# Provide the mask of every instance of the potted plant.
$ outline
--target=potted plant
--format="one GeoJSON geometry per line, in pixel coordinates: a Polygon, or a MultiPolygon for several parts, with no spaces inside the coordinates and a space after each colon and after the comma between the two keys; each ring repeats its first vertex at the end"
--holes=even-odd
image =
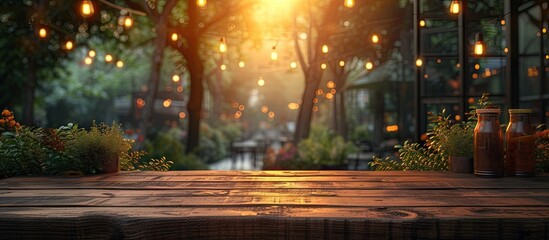
{"type": "Polygon", "coordinates": [[[441,145],[444,149],[449,157],[449,162],[451,171],[457,173],[473,173],[473,132],[474,128],[470,124],[462,123],[455,124],[448,128],[444,135],[440,136],[441,145]]]}

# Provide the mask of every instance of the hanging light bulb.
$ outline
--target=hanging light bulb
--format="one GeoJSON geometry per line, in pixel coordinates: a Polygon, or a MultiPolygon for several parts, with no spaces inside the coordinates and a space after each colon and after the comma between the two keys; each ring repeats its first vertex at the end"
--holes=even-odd
{"type": "Polygon", "coordinates": [[[88,52],[88,56],[93,58],[94,57],[96,56],[96,52],[93,50],[91,50],[88,52]]]}
{"type": "Polygon", "coordinates": [[[378,35],[374,33],[372,36],[372,42],[376,44],[379,42],[379,36],[378,35]]]}
{"type": "Polygon", "coordinates": [[[365,64],[365,68],[368,70],[371,70],[373,67],[373,63],[370,61],[369,61],[365,64]]]}
{"type": "Polygon", "coordinates": [[[207,2],[207,0],[198,0],[196,1],[197,5],[197,6],[202,7],[206,6],[207,2]]]}
{"type": "Polygon", "coordinates": [[[326,63],[322,63],[321,65],[321,69],[324,70],[327,68],[327,64],[326,63]]]}
{"type": "Polygon", "coordinates": [[[355,1],[353,0],[344,0],[344,6],[348,8],[353,8],[355,5],[355,1]]]}
{"type": "Polygon", "coordinates": [[[105,61],[109,63],[112,62],[113,58],[114,57],[110,54],[107,54],[105,57],[105,61]]]}
{"type": "Polygon", "coordinates": [[[173,33],[171,36],[171,40],[175,42],[176,41],[177,41],[179,37],[177,33],[173,33]]]}
{"type": "Polygon", "coordinates": [[[93,63],[93,59],[90,57],[86,57],[84,61],[85,64],[87,65],[91,65],[93,63]]]}
{"type": "Polygon", "coordinates": [[[124,66],[124,62],[120,60],[116,62],[116,66],[119,68],[122,68],[124,66]]]}
{"type": "Polygon", "coordinates": [[[94,11],[93,4],[88,0],[84,0],[83,2],[82,0],[81,11],[82,16],[87,17],[93,15],[94,11]]]}
{"type": "Polygon", "coordinates": [[[42,28],[39,29],[39,37],[42,38],[46,38],[48,33],[47,34],[47,30],[46,29],[42,27],[42,28]]]}
{"type": "Polygon", "coordinates": [[[458,0],[454,0],[454,2],[453,0],[450,6],[450,12],[454,14],[459,14],[460,10],[460,4],[458,0]]]}
{"type": "Polygon", "coordinates": [[[339,66],[342,67],[346,66],[345,65],[345,61],[341,60],[339,62],[339,66]]]}
{"type": "Polygon", "coordinates": [[[326,54],[327,52],[328,54],[329,49],[327,45],[325,43],[322,47],[322,52],[326,54]]]}
{"type": "Polygon", "coordinates": [[[225,53],[227,50],[227,46],[225,40],[225,39],[223,36],[220,40],[219,50],[221,53],[225,53]]]}
{"type": "Polygon", "coordinates": [[[126,16],[124,19],[124,25],[127,29],[128,28],[132,27],[133,23],[133,18],[132,20],[131,16],[126,16]]]}
{"type": "Polygon", "coordinates": [[[294,69],[297,68],[297,62],[293,61],[290,63],[290,68],[294,69]]]}
{"type": "Polygon", "coordinates": [[[416,61],[416,65],[417,67],[421,67],[423,64],[423,62],[421,58],[418,58],[416,61]]]}
{"type": "Polygon", "coordinates": [[[243,61],[239,61],[238,65],[240,68],[244,68],[245,66],[245,62],[243,61]]]}
{"type": "Polygon", "coordinates": [[[260,86],[260,87],[265,85],[265,79],[264,81],[263,77],[259,77],[258,82],[257,80],[257,85],[260,86]]]}
{"type": "Polygon", "coordinates": [[[475,40],[474,50],[474,54],[477,55],[482,55],[484,54],[485,44],[483,40],[483,36],[482,33],[477,33],[475,36],[476,42],[475,40]]]}
{"type": "Polygon", "coordinates": [[[421,21],[420,19],[419,26],[421,27],[425,27],[426,25],[426,21],[422,19],[421,21]]]}
{"type": "Polygon", "coordinates": [[[175,84],[176,83],[180,81],[180,76],[176,74],[172,76],[172,80],[175,84]]]}
{"type": "Polygon", "coordinates": [[[65,44],[65,49],[68,50],[72,50],[73,48],[73,42],[70,40],[68,40],[65,44]]]}
{"type": "Polygon", "coordinates": [[[276,50],[276,46],[273,46],[272,49],[271,56],[271,60],[276,61],[274,60],[278,60],[278,54],[276,50]]]}

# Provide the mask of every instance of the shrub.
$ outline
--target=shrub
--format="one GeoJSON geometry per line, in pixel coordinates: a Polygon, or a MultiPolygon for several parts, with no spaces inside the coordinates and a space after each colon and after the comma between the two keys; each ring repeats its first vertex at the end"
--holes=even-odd
{"type": "Polygon", "coordinates": [[[349,142],[345,142],[341,136],[335,135],[329,132],[328,129],[317,126],[313,126],[309,137],[298,144],[298,151],[300,160],[314,165],[318,167],[325,165],[339,165],[344,164],[348,154],[355,151],[355,148],[353,144],[349,142]]]}

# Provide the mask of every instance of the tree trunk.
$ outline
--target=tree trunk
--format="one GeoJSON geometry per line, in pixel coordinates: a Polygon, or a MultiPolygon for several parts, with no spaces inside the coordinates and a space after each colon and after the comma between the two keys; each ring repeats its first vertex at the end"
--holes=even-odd
{"type": "Polygon", "coordinates": [[[24,95],[23,114],[22,123],[25,125],[33,125],[34,121],[34,110],[35,92],[37,81],[37,69],[34,60],[30,60],[29,67],[28,78],[24,85],[24,95]]]}
{"type": "Polygon", "coordinates": [[[316,96],[316,91],[318,88],[321,80],[318,71],[312,67],[311,67],[306,75],[306,82],[304,91],[302,97],[302,104],[299,110],[297,121],[296,130],[294,134],[294,143],[298,143],[302,140],[307,138],[309,134],[312,117],[312,110],[314,105],[313,101],[316,96]]]}
{"type": "Polygon", "coordinates": [[[198,40],[194,39],[189,39],[189,49],[187,59],[190,76],[190,94],[187,109],[189,114],[188,129],[188,135],[186,149],[187,154],[191,153],[198,147],[199,143],[200,124],[204,93],[203,80],[203,64],[199,57],[198,49],[198,40]]]}
{"type": "MultiPolygon", "coordinates": [[[[160,82],[161,72],[161,68],[163,63],[164,55],[164,49],[166,45],[166,24],[165,19],[157,22],[156,27],[156,37],[154,43],[154,49],[152,57],[151,70],[148,84],[148,88],[145,99],[145,105],[143,109],[142,116],[140,123],[140,130],[142,135],[146,138],[148,133],[148,129],[152,126],[152,118],[154,111],[154,104],[157,94],[157,90],[160,82]]],[[[143,147],[142,143],[138,143],[138,149],[143,147]]]]}

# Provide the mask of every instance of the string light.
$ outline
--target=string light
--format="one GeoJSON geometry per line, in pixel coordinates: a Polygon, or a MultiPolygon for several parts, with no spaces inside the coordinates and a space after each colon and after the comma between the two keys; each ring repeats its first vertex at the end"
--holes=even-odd
{"type": "Polygon", "coordinates": [[[93,50],[91,50],[88,52],[88,56],[93,58],[94,57],[96,56],[96,52],[93,50]]]}
{"type": "Polygon", "coordinates": [[[421,67],[423,64],[423,62],[421,58],[418,58],[416,61],[416,65],[417,67],[421,67]]]}
{"type": "Polygon", "coordinates": [[[225,40],[225,38],[223,37],[220,39],[219,50],[221,53],[225,53],[227,50],[227,46],[225,40]]]}
{"type": "Polygon", "coordinates": [[[221,70],[224,71],[228,68],[227,67],[225,64],[222,64],[220,67],[221,70]]]}
{"type": "Polygon", "coordinates": [[[175,42],[176,41],[177,41],[179,37],[178,34],[174,33],[171,35],[171,40],[175,42]]]}
{"type": "Polygon", "coordinates": [[[344,0],[344,6],[348,8],[353,8],[355,5],[355,1],[353,0],[344,0]]]}
{"type": "Polygon", "coordinates": [[[175,84],[176,83],[180,81],[180,76],[176,74],[172,76],[172,80],[175,84]]]}
{"type": "Polygon", "coordinates": [[[460,10],[460,5],[459,1],[455,0],[453,1],[452,2],[450,6],[450,12],[454,14],[459,14],[460,10]]]}
{"type": "Polygon", "coordinates": [[[294,69],[297,68],[297,62],[293,61],[290,63],[290,68],[294,69]]]}
{"type": "Polygon", "coordinates": [[[243,61],[239,61],[238,65],[240,68],[244,68],[245,66],[245,62],[243,61]]]}
{"type": "Polygon", "coordinates": [[[93,15],[94,11],[93,4],[88,0],[84,0],[83,2],[82,0],[81,11],[82,16],[87,17],[93,15]]]}
{"type": "Polygon", "coordinates": [[[321,65],[321,69],[325,70],[327,68],[327,64],[326,63],[322,63],[321,65]]]}
{"type": "Polygon", "coordinates": [[[370,61],[369,61],[365,64],[365,68],[368,70],[371,70],[373,67],[373,63],[370,61]]]}
{"type": "Polygon", "coordinates": [[[379,36],[377,34],[373,34],[372,37],[372,42],[376,44],[379,42],[379,36]]]}
{"type": "Polygon", "coordinates": [[[126,16],[124,20],[124,25],[127,29],[128,28],[132,27],[133,23],[133,19],[129,16],[126,16]]]}
{"type": "Polygon", "coordinates": [[[172,102],[172,100],[170,99],[165,99],[163,102],[163,107],[167,108],[171,106],[172,102]]]}
{"type": "Polygon", "coordinates": [[[73,42],[70,40],[68,40],[65,44],[65,49],[68,50],[72,50],[73,48],[73,42]]]}
{"type": "Polygon", "coordinates": [[[477,33],[475,37],[476,39],[476,41],[474,47],[474,54],[476,55],[480,55],[484,54],[484,50],[485,46],[483,39],[483,37],[482,33],[477,33]]]}
{"type": "Polygon", "coordinates": [[[335,82],[331,81],[328,81],[326,85],[327,85],[328,88],[335,88],[336,85],[335,82]]]}
{"type": "Polygon", "coordinates": [[[42,38],[46,38],[48,33],[47,34],[47,30],[44,28],[40,28],[39,31],[39,37],[42,38]]]}
{"type": "Polygon", "coordinates": [[[329,50],[328,46],[324,44],[322,47],[322,51],[324,54],[328,53],[329,50]]]}
{"type": "Polygon", "coordinates": [[[346,66],[345,65],[345,61],[341,60],[339,62],[339,66],[342,67],[346,66]]]}
{"type": "Polygon", "coordinates": [[[112,62],[113,58],[112,55],[108,54],[105,56],[105,61],[109,63],[112,62]]]}
{"type": "Polygon", "coordinates": [[[420,19],[419,26],[421,27],[425,27],[426,25],[426,21],[422,19],[421,21],[420,19]]]}
{"type": "Polygon", "coordinates": [[[120,60],[116,62],[116,66],[119,68],[122,68],[124,66],[124,62],[120,60]]]}
{"type": "Polygon", "coordinates": [[[94,62],[93,61],[91,57],[86,57],[84,61],[84,62],[86,65],[90,65],[94,62]]]}
{"type": "Polygon", "coordinates": [[[271,53],[270,57],[271,55],[271,60],[274,60],[272,61],[278,60],[278,54],[276,50],[276,46],[273,46],[272,49],[271,53]]]}
{"type": "Polygon", "coordinates": [[[202,7],[206,6],[207,2],[207,0],[198,0],[196,1],[197,5],[197,6],[202,7]]]}
{"type": "Polygon", "coordinates": [[[265,79],[264,81],[263,77],[259,77],[258,82],[257,80],[257,85],[261,87],[265,85],[265,79]]]}

